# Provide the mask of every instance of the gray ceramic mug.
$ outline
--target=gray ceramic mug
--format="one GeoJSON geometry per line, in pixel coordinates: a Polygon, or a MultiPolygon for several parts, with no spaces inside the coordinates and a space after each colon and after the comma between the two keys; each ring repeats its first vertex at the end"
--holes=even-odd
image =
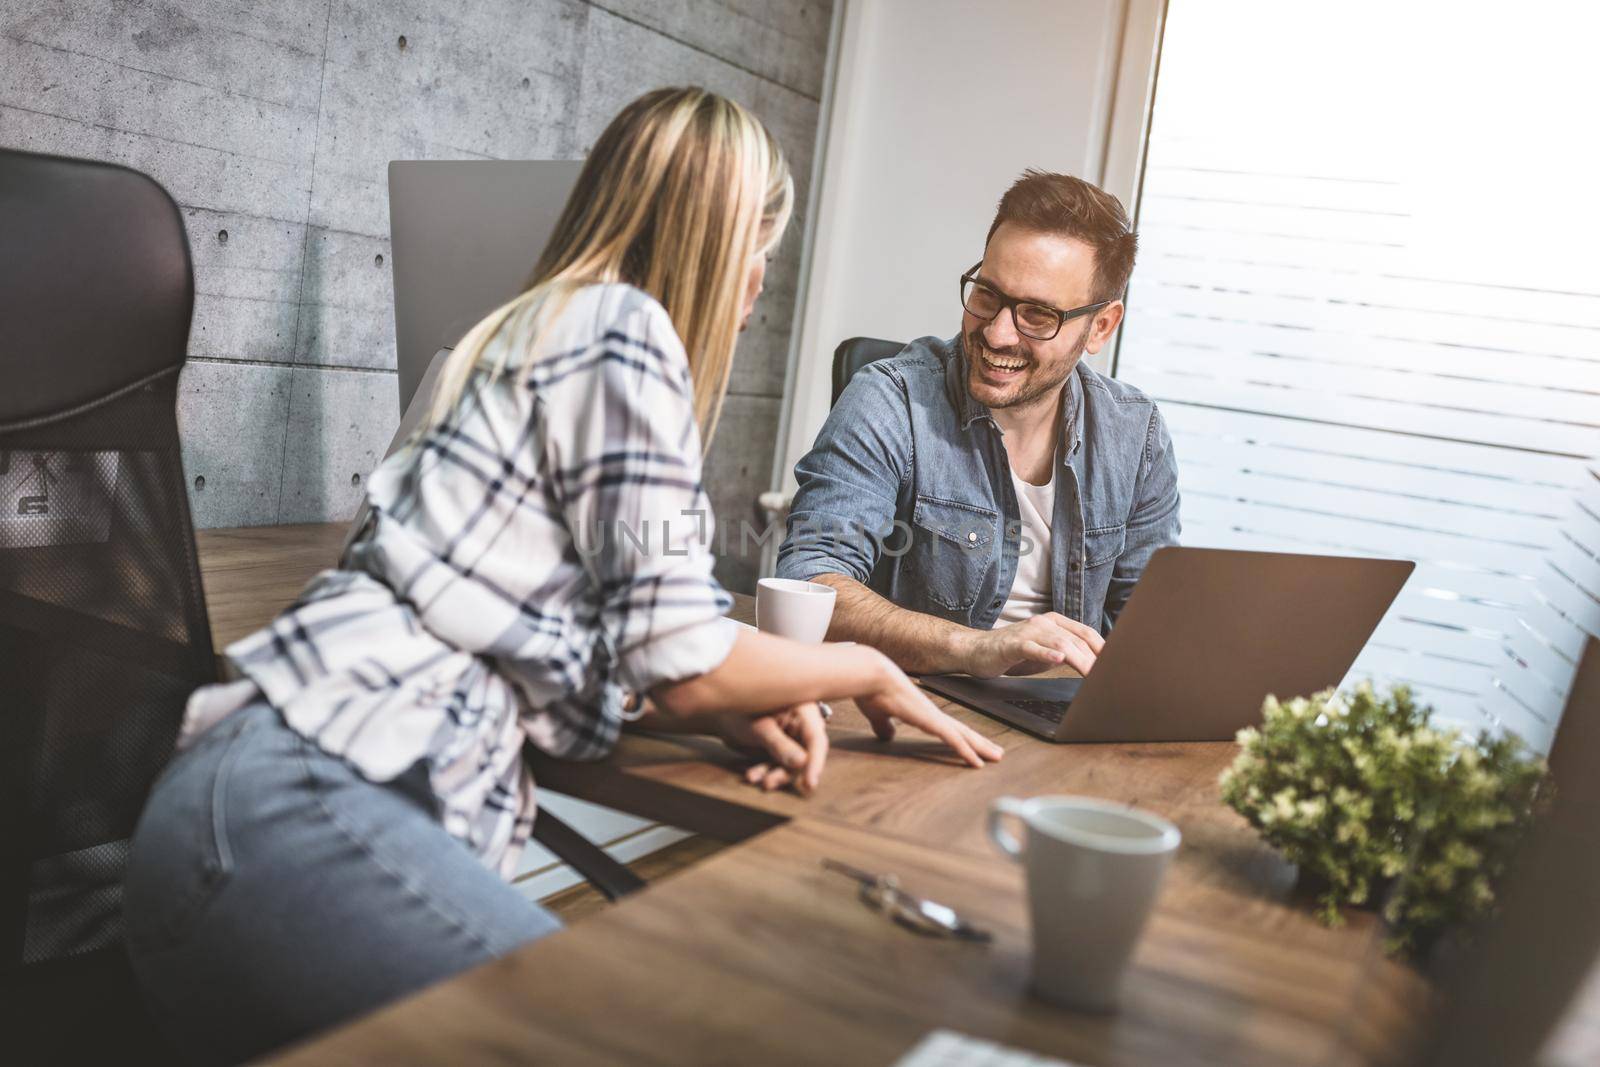
{"type": "Polygon", "coordinates": [[[1172,823],[1158,816],[1121,804],[1086,797],[1044,796],[1026,800],[1004,796],[991,803],[987,831],[996,845],[1026,870],[1033,944],[1032,980],[1035,994],[1053,1003],[1089,1011],[1111,1011],[1117,1006],[1126,969],[1182,835],[1172,823]],[[1020,838],[1007,827],[1007,820],[1019,822],[1025,830],[1020,838]]]}

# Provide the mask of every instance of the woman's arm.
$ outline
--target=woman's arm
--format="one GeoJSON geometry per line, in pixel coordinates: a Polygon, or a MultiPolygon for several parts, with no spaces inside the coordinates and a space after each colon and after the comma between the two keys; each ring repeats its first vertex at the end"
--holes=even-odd
{"type": "Polygon", "coordinates": [[[854,699],[880,739],[892,739],[896,719],[940,739],[974,768],[1002,757],[1003,749],[940,710],[886,656],[864,645],[803,644],[760,632],[741,630],[725,660],[713,670],[691,678],[657,685],[649,694],[655,705],[665,716],[690,719],[716,713],[757,716],[790,706],[834,699],[854,699]]]}
{"type": "Polygon", "coordinates": [[[873,689],[880,682],[882,656],[861,645],[804,644],[742,627],[728,655],[717,668],[694,677],[657,686],[649,695],[657,708],[675,718],[727,712],[759,714],[799,702],[844,698],[873,689]]]}
{"type": "Polygon", "coordinates": [[[726,713],[678,717],[663,714],[644,697],[644,714],[632,724],[635,729],[668,734],[705,734],[719,737],[729,748],[753,758],[752,764],[744,771],[745,780],[770,792],[793,783],[803,796],[809,796],[820,783],[830,744],[822,712],[816,703],[799,704],[773,713],[755,716],[726,713]]]}

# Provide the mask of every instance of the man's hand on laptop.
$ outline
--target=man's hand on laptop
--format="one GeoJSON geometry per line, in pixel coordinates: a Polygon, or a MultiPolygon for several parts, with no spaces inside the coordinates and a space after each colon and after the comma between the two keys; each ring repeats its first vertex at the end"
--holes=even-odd
{"type": "Polygon", "coordinates": [[[989,631],[972,631],[966,638],[959,661],[961,671],[976,677],[995,677],[1003,674],[1022,675],[1038,673],[1065,664],[1084,676],[1088,674],[1105,643],[1101,635],[1091,627],[1052,611],[1021,622],[997,626],[989,631]]]}

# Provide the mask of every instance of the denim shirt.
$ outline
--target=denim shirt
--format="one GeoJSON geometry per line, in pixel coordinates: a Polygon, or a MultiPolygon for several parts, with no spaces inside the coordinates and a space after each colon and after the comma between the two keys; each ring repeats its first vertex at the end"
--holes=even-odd
{"type": "MultiPolygon", "coordinates": [[[[777,567],[779,577],[804,578],[835,572],[857,580],[902,607],[983,630],[994,627],[1013,583],[1020,551],[1044,549],[1025,543],[1003,435],[988,409],[968,396],[965,358],[959,339],[922,338],[855,374],[825,422],[814,446],[795,466],[798,485],[777,567]]],[[[1069,379],[1059,448],[1049,567],[1053,610],[1108,633],[1156,548],[1177,543],[1180,528],[1177,471],[1170,435],[1154,402],[1124,381],[1103,377],[1081,362],[1069,379]]]]}

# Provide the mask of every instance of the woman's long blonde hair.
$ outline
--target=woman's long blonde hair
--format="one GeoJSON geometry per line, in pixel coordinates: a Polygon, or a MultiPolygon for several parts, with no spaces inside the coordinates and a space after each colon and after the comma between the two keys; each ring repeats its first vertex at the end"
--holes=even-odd
{"type": "Polygon", "coordinates": [[[447,421],[475,372],[482,369],[495,378],[515,359],[526,360],[536,351],[543,326],[554,320],[572,293],[588,284],[624,282],[644,290],[662,303],[686,349],[693,382],[695,411],[705,448],[714,434],[732,364],[747,271],[754,255],[770,253],[779,241],[793,209],[793,181],[777,142],[754,115],[732,100],[692,87],[653,90],[626,106],[605,129],[587,159],[550,240],[522,294],[492,312],[465,335],[445,363],[423,433],[447,421]],[[491,343],[500,336],[531,338],[528,344],[499,344],[491,361],[483,358],[491,343]]]}

